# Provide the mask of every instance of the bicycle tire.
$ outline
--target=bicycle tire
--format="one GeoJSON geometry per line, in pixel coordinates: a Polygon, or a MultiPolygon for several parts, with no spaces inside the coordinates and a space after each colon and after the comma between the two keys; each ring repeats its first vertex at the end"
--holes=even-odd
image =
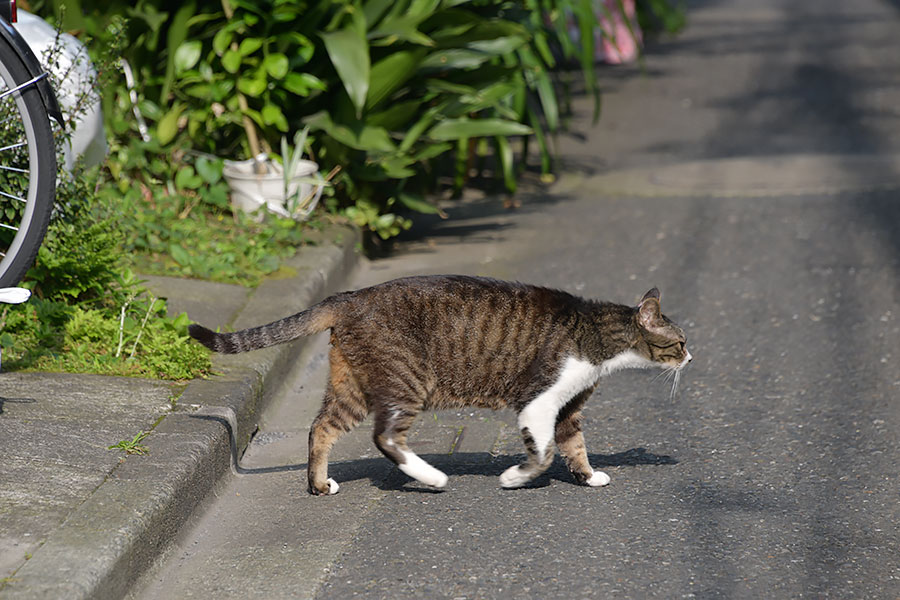
{"type": "MultiPolygon", "coordinates": [[[[30,85],[4,97],[0,103],[0,132],[4,143],[0,143],[0,203],[0,254],[0,287],[12,287],[19,283],[33,263],[47,230],[54,202],[57,170],[55,146],[48,113],[36,85],[30,85]]],[[[0,38],[0,95],[32,79],[15,49],[4,39],[0,38]]]]}

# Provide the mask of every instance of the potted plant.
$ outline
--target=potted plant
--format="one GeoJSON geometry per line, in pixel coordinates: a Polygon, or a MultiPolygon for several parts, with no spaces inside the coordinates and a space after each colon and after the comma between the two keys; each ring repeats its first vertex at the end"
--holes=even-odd
{"type": "Polygon", "coordinates": [[[302,158],[308,131],[308,126],[295,134],[291,148],[285,138],[281,138],[282,163],[273,160],[264,152],[259,152],[251,159],[240,161],[225,160],[223,175],[230,188],[233,207],[248,212],[253,212],[264,206],[270,212],[286,217],[305,220],[316,206],[326,183],[319,173],[318,163],[302,158]]]}

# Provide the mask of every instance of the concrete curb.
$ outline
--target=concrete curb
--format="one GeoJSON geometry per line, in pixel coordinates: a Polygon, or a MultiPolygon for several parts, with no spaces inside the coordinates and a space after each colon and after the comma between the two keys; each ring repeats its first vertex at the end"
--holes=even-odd
{"type": "MultiPolygon", "coordinates": [[[[176,409],[163,417],[146,440],[148,455],[122,461],[93,493],[59,527],[15,574],[14,583],[3,588],[4,599],[65,598],[69,599],[120,598],[165,549],[196,508],[244,450],[256,429],[258,418],[292,361],[302,350],[306,342],[302,338],[295,343],[274,347],[239,357],[214,357],[214,369],[222,374],[207,380],[192,380],[178,400],[176,409]]],[[[253,292],[233,323],[235,329],[265,323],[303,309],[336,290],[357,263],[358,233],[347,227],[335,227],[326,234],[332,243],[306,248],[286,264],[298,274],[290,278],[266,281],[253,292]]]]}

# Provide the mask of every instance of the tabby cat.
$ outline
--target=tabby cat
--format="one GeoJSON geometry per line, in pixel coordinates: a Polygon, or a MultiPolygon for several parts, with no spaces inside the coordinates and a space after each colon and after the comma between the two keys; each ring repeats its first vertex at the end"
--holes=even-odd
{"type": "Polygon", "coordinates": [[[503,472],[499,483],[506,488],[520,487],[546,470],[553,460],[554,441],[577,482],[591,486],[606,486],[610,477],[589,465],[581,427],[581,409],[602,377],[620,369],[658,367],[678,375],[691,359],[682,329],[661,314],[657,288],[648,291],[637,307],[583,299],[558,290],[471,276],[421,276],[394,280],[368,288],[337,294],[306,310],[267,325],[231,333],[217,333],[196,324],[190,326],[190,335],[215,352],[237,353],[261,348],[331,329],[330,375],[322,406],[309,432],[308,483],[310,494],[336,494],[340,486],[327,476],[328,455],[336,439],[374,412],[374,444],[408,476],[433,487],[444,488],[449,478],[415,454],[407,445],[407,434],[416,415],[423,410],[473,406],[494,409],[509,407],[516,410],[528,460],[503,472]]]}

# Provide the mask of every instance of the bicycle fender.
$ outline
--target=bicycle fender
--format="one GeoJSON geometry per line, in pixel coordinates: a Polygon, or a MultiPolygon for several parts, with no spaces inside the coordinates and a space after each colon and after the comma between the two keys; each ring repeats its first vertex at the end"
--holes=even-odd
{"type": "MultiPolygon", "coordinates": [[[[44,73],[44,69],[30,47],[18,31],[4,19],[0,19],[0,36],[10,43],[17,52],[27,70],[32,77],[37,77],[44,73]]],[[[48,78],[44,77],[35,83],[48,114],[62,126],[64,126],[64,120],[59,105],[48,78]]]]}

